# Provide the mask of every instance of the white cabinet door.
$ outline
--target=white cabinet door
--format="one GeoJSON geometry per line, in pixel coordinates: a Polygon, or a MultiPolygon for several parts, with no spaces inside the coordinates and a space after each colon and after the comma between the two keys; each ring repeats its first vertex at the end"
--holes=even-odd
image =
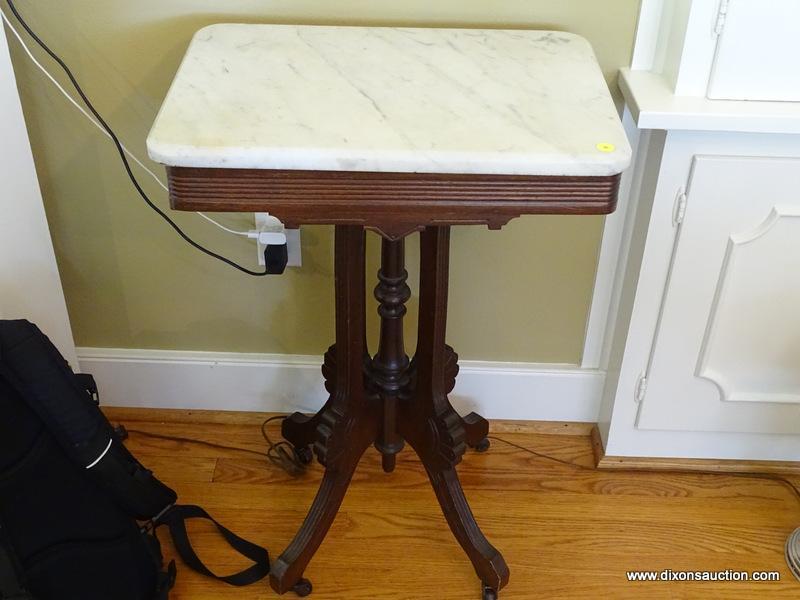
{"type": "Polygon", "coordinates": [[[708,89],[708,97],[712,99],[796,101],[800,100],[800,69],[797,64],[800,53],[800,0],[721,0],[725,5],[719,24],[722,31],[718,44],[708,89]]]}
{"type": "Polygon", "coordinates": [[[677,233],[670,272],[665,289],[637,419],[638,429],[800,434],[800,159],[701,156],[694,159],[683,219],[677,233]]]}

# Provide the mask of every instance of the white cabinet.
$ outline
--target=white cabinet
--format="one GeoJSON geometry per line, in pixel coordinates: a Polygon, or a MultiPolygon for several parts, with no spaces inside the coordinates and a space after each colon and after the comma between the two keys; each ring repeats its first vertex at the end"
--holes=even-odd
{"type": "Polygon", "coordinates": [[[800,69],[797,64],[800,53],[800,2],[796,0],[721,0],[717,29],[719,33],[712,72],[709,81],[707,96],[713,99],[794,101],[800,101],[800,69]]]}
{"type": "Polygon", "coordinates": [[[621,70],[620,84],[626,103],[624,122],[636,148],[634,167],[626,176],[621,213],[608,220],[605,234],[622,231],[601,364],[607,372],[598,423],[606,458],[625,457],[800,461],[800,102],[716,100],[708,96],[787,99],[800,94],[800,0],[643,0],[631,68],[621,70]]]}
{"type": "Polygon", "coordinates": [[[631,68],[659,75],[675,96],[700,97],[723,100],[800,101],[800,70],[797,63],[800,52],[800,0],[642,0],[636,43],[631,68]]]}
{"type": "MultiPolygon", "coordinates": [[[[666,131],[642,131],[638,147],[626,217],[625,232],[609,344],[606,380],[599,421],[606,457],[662,457],[797,461],[800,457],[800,135],[670,129],[666,131]]],[[[673,124],[678,122],[673,114],[663,117],[673,124]]]]}
{"type": "Polygon", "coordinates": [[[640,387],[637,427],[647,429],[785,434],[800,433],[800,159],[755,157],[695,156],[686,191],[677,195],[675,213],[677,229],[648,366],[640,387]]]}

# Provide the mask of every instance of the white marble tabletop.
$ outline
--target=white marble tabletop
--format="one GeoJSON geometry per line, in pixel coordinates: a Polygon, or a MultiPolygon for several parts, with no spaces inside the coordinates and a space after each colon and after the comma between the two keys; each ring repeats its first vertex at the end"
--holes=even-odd
{"type": "Polygon", "coordinates": [[[632,153],[592,48],[584,38],[563,32],[518,30],[435,29],[221,24],[204,28],[195,35],[147,140],[148,151],[152,159],[170,166],[355,171],[537,175],[614,175],[627,168],[632,153]]]}

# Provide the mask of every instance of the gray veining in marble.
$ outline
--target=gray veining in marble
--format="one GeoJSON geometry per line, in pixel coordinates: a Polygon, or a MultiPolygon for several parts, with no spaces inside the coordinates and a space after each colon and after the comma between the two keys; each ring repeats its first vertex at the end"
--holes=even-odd
{"type": "Polygon", "coordinates": [[[147,140],[149,154],[155,161],[175,166],[279,169],[551,175],[608,175],[622,172],[630,163],[631,151],[591,46],[580,36],[561,32],[516,30],[431,29],[222,24],[205,27],[195,35],[147,140]]]}

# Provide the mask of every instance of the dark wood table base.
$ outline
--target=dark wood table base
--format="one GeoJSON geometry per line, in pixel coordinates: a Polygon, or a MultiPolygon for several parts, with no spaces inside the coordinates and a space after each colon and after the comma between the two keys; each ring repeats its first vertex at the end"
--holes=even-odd
{"type": "Polygon", "coordinates": [[[309,594],[312,586],[301,576],[334,520],[359,459],[372,443],[382,453],[384,470],[393,471],[397,454],[407,441],[421,458],[450,527],[471,560],[483,585],[484,600],[492,600],[508,580],[508,569],[501,555],[480,533],[454,470],[468,446],[488,449],[488,423],[475,413],[461,419],[447,400],[458,372],[457,355],[445,342],[450,225],[484,224],[496,230],[517,216],[540,214],[608,214],[614,211],[621,175],[583,176],[408,173],[209,168],[167,166],[172,208],[191,211],[268,212],[289,226],[328,224],[336,225],[336,342],[325,355],[323,371],[331,398],[313,418],[297,413],[284,421],[283,433],[301,457],[312,459],[311,447],[326,469],[320,489],[299,533],[272,567],[271,586],[279,593],[309,594]],[[421,265],[419,334],[416,354],[411,361],[404,350],[402,323],[410,293],[404,263],[404,238],[416,231],[421,231],[421,265]],[[374,357],[369,355],[365,338],[365,227],[383,236],[382,263],[375,292],[381,318],[380,346],[374,357]]]}
{"type": "Polygon", "coordinates": [[[381,323],[379,350],[370,358],[366,342],[365,311],[365,229],[358,225],[337,225],[335,236],[335,278],[336,342],[325,355],[323,371],[330,398],[320,412],[311,418],[297,412],[283,422],[283,436],[301,452],[311,446],[326,471],[310,511],[295,538],[273,565],[270,576],[271,588],[281,594],[291,590],[306,596],[312,588],[302,575],[333,522],[361,456],[371,444],[382,453],[384,471],[392,472],[397,454],[407,442],[421,458],[449,526],[470,559],[483,585],[483,599],[494,599],[508,581],[509,570],[501,554],[488,542],[476,523],[463,492],[455,468],[469,445],[483,451],[488,448],[488,421],[473,413],[463,418],[458,415],[446,396],[453,389],[458,369],[456,353],[445,343],[450,227],[430,225],[421,232],[420,302],[417,351],[412,361],[406,354],[403,339],[403,319],[410,293],[406,280],[404,239],[382,239],[382,262],[375,291],[381,323]]]}

